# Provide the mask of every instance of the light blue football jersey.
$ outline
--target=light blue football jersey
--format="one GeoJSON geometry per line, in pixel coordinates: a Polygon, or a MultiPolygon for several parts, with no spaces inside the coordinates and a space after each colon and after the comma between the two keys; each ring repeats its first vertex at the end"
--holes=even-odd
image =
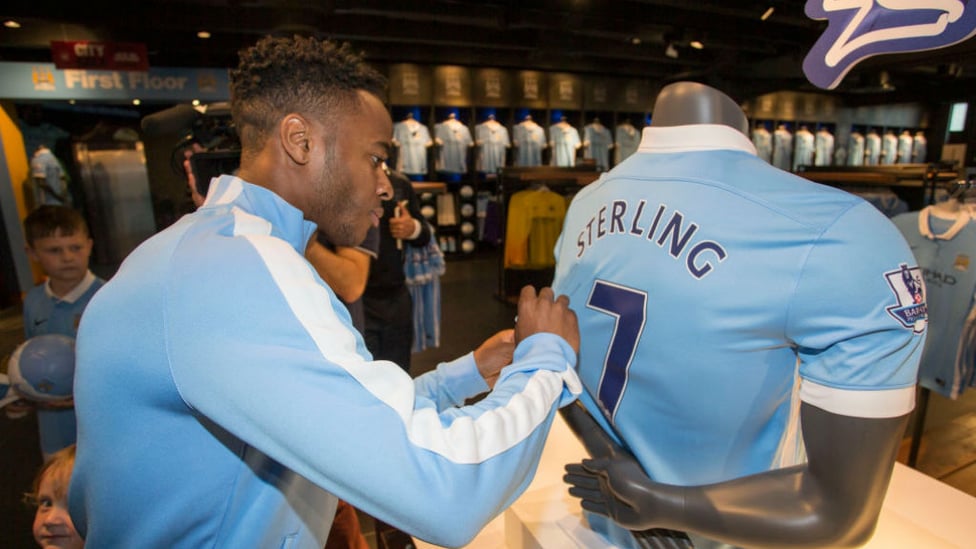
{"type": "Polygon", "coordinates": [[[550,126],[548,132],[552,149],[551,165],[563,167],[571,167],[575,166],[576,154],[582,143],[579,132],[576,128],[565,122],[559,122],[550,126]]]}
{"type": "Polygon", "coordinates": [[[875,208],[854,195],[791,175],[759,159],[748,137],[725,125],[645,127],[640,151],[580,191],[571,203],[557,247],[554,290],[569,296],[582,336],[578,370],[586,390],[581,398],[606,428],[609,423],[656,481],[681,485],[702,485],[765,471],[778,465],[796,384],[798,399],[838,415],[873,418],[903,416],[913,409],[918,364],[924,342],[926,314],[919,269],[904,239],[892,223],[875,208]]]}
{"type": "Polygon", "coordinates": [[[397,170],[409,175],[427,174],[427,150],[434,143],[426,126],[411,118],[394,124],[393,140],[399,145],[399,152],[396,166],[397,170]]]}
{"type": "Polygon", "coordinates": [[[546,146],[546,137],[544,128],[531,120],[525,120],[514,127],[513,132],[514,146],[518,148],[517,163],[518,166],[539,166],[542,162],[542,151],[546,146]]]}
{"type": "Polygon", "coordinates": [[[972,264],[976,251],[976,225],[965,210],[958,211],[956,219],[945,219],[932,214],[934,208],[928,207],[920,211],[902,214],[893,218],[893,222],[903,233],[920,265],[924,277],[930,314],[929,321],[932,327],[927,339],[919,370],[919,384],[949,398],[957,398],[969,385],[972,363],[964,359],[962,351],[965,343],[964,328],[973,306],[976,293],[976,265],[972,264]]]}

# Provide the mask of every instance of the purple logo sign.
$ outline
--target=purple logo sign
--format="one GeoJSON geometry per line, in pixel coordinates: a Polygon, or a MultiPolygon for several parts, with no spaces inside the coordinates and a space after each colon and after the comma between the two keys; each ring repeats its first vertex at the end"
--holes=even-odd
{"type": "Polygon", "coordinates": [[[805,6],[805,15],[816,20],[828,20],[828,26],[804,60],[803,69],[808,79],[817,86],[826,89],[833,89],[858,62],[875,55],[927,50],[945,47],[964,41],[976,33],[976,2],[972,0],[808,0],[805,6]]]}

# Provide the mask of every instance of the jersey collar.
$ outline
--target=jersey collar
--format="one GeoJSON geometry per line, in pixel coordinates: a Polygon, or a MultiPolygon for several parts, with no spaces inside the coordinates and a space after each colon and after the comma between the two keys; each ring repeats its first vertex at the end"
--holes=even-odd
{"type": "Polygon", "coordinates": [[[690,125],[659,127],[647,127],[643,129],[641,142],[638,151],[648,153],[669,153],[692,152],[714,150],[734,150],[756,155],[756,148],[749,138],[739,131],[729,126],[718,124],[696,124],[690,125]]]}
{"type": "Polygon", "coordinates": [[[50,287],[50,278],[45,282],[44,289],[46,294],[52,298],[69,303],[73,303],[83,296],[97,279],[89,269],[80,283],[76,285],[73,289],[63,296],[58,296],[53,293],[50,287]]]}
{"type": "Polygon", "coordinates": [[[972,218],[966,209],[960,209],[953,217],[954,222],[947,230],[939,234],[934,234],[931,229],[930,219],[930,215],[935,217],[944,218],[937,214],[933,214],[934,206],[929,206],[919,211],[918,222],[918,226],[920,234],[931,240],[950,240],[959,234],[972,218]]]}

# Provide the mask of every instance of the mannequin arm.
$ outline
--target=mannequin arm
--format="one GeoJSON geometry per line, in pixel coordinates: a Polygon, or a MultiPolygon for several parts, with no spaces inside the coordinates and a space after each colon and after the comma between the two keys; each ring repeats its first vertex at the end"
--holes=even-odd
{"type": "Polygon", "coordinates": [[[841,416],[804,403],[801,407],[801,421],[808,458],[806,464],[703,486],[674,486],[651,481],[633,457],[611,441],[597,442],[593,432],[581,438],[591,453],[603,446],[602,457],[568,465],[565,480],[572,485],[569,493],[582,499],[583,508],[609,517],[629,529],[667,528],[690,531],[731,544],[751,547],[808,548],[829,546],[854,547],[866,542],[874,531],[908,416],[878,419],[841,416]]]}

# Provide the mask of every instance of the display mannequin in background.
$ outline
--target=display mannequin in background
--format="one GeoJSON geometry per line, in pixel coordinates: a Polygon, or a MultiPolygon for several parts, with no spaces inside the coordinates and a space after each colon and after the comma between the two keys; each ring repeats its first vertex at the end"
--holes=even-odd
{"type": "Polygon", "coordinates": [[[575,167],[577,151],[581,147],[582,143],[580,136],[579,131],[568,122],[565,116],[561,116],[559,121],[549,127],[549,144],[552,149],[552,156],[550,160],[551,165],[561,167],[575,167]]]}
{"type": "Polygon", "coordinates": [[[801,125],[794,135],[794,140],[793,171],[797,171],[800,166],[809,166],[813,164],[815,149],[815,136],[806,125],[801,125]]]}
{"type": "Polygon", "coordinates": [[[467,172],[467,161],[469,149],[474,145],[474,141],[467,126],[457,119],[456,113],[450,112],[444,121],[435,125],[435,142],[439,147],[437,162],[437,171],[445,175],[449,180],[458,178],[467,172]]]}
{"type": "MultiPolygon", "coordinates": [[[[596,459],[567,467],[571,493],[583,499],[584,509],[606,514],[628,529],[662,528],[689,531],[699,549],[721,542],[750,547],[803,547],[854,546],[867,540],[875,526],[907,420],[913,408],[918,361],[924,338],[924,306],[901,274],[919,272],[903,238],[889,220],[857,196],[780,171],[756,157],[745,116],[733,99],[703,84],[681,82],[664,87],[656,101],[653,120],[635,157],[578,192],[569,209],[556,253],[555,289],[569,295],[581,328],[580,375],[586,389],[579,399],[603,427],[581,437],[596,459]],[[803,463],[790,436],[797,425],[790,402],[797,382],[799,424],[809,461],[803,463]],[[608,457],[602,437],[613,432],[625,448],[608,457]]],[[[634,546],[627,533],[591,517],[621,547],[634,546]]]]}
{"type": "Polygon", "coordinates": [[[784,124],[779,124],[773,134],[773,150],[772,155],[773,165],[783,170],[788,171],[792,168],[793,140],[793,136],[788,127],[784,124]]]}
{"type": "Polygon", "coordinates": [[[772,139],[772,135],[763,122],[757,122],[752,131],[751,139],[757,151],[757,156],[767,162],[771,163],[773,150],[772,139]]]}
{"type": "Polygon", "coordinates": [[[47,146],[42,144],[34,152],[30,160],[30,165],[34,188],[34,206],[49,205],[71,206],[72,202],[67,183],[67,178],[60,162],[47,146]]]}
{"type": "Polygon", "coordinates": [[[614,165],[618,164],[631,155],[637,150],[640,140],[640,131],[634,127],[630,119],[625,119],[615,128],[614,165]]]}
{"type": "Polygon", "coordinates": [[[897,156],[897,163],[912,163],[913,136],[910,129],[905,129],[898,135],[897,156]]]}
{"type": "Polygon", "coordinates": [[[897,163],[898,137],[892,129],[887,130],[882,138],[882,145],[880,163],[884,165],[891,165],[897,163]]]}
{"type": "Polygon", "coordinates": [[[912,163],[922,163],[926,162],[927,156],[927,141],[924,133],[922,130],[918,130],[913,137],[912,154],[912,163]]]}
{"type": "Polygon", "coordinates": [[[494,114],[489,114],[485,121],[475,126],[475,144],[478,148],[478,171],[487,175],[496,175],[506,164],[506,154],[511,145],[510,137],[507,128],[496,120],[494,114]]]}
{"type": "Polygon", "coordinates": [[[584,154],[584,158],[595,160],[597,170],[602,172],[609,169],[609,156],[610,151],[614,146],[613,137],[609,129],[601,122],[599,117],[594,117],[591,123],[584,127],[584,136],[583,140],[584,154]]]}
{"type": "Polygon", "coordinates": [[[871,128],[864,137],[864,164],[873,166],[879,164],[881,152],[881,137],[875,128],[871,128]]]}
{"type": "Polygon", "coordinates": [[[393,145],[398,147],[398,151],[396,169],[414,180],[423,180],[428,171],[428,150],[434,144],[427,126],[416,120],[414,112],[407,112],[405,119],[394,124],[393,139],[393,145]]]}
{"type": "Polygon", "coordinates": [[[848,149],[848,166],[860,166],[864,164],[865,158],[865,138],[859,129],[854,129],[850,135],[848,149]]]}
{"type": "Polygon", "coordinates": [[[834,137],[826,126],[819,128],[815,135],[814,156],[814,165],[819,166],[826,166],[830,165],[833,159],[834,141],[834,137]]]}
{"type": "Polygon", "coordinates": [[[531,115],[526,115],[520,123],[516,125],[513,131],[513,144],[517,149],[517,166],[538,166],[542,165],[542,151],[547,147],[546,137],[544,128],[534,121],[531,115]]]}

